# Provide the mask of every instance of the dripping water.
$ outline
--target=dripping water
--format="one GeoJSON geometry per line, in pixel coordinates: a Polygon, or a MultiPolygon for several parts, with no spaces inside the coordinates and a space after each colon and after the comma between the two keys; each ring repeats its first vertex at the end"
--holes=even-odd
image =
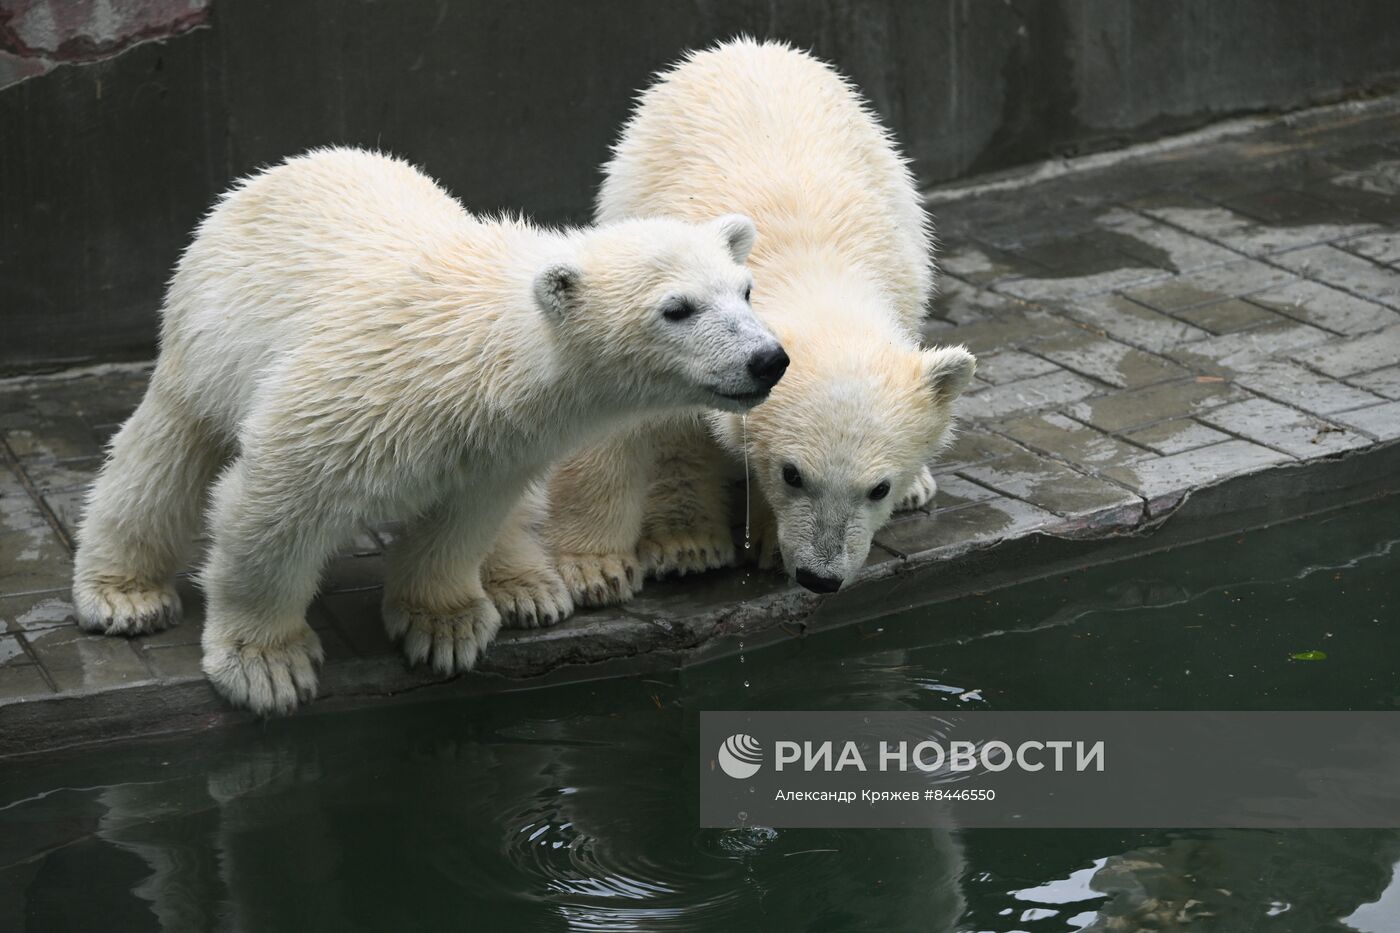
{"type": "Polygon", "coordinates": [[[747,413],[741,415],[743,452],[744,460],[745,506],[744,548],[747,552],[751,547],[750,510],[750,481],[747,436],[747,413]]]}

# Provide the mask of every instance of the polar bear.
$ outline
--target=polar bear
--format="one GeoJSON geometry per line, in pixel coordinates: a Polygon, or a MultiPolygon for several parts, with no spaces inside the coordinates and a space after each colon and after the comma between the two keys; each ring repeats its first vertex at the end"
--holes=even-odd
{"type": "Polygon", "coordinates": [[[630,217],[702,218],[710,212],[736,210],[753,218],[760,232],[749,262],[757,283],[752,305],[792,354],[792,368],[771,397],[746,418],[724,411],[648,424],[583,451],[553,474],[550,532],[564,578],[580,604],[599,605],[628,599],[644,574],[686,573],[731,563],[736,555],[729,528],[728,477],[746,459],[765,514],[758,544],[761,563],[778,556],[796,581],[814,592],[833,592],[854,578],[865,562],[873,535],[896,507],[913,508],[928,503],[936,488],[927,464],[949,438],[951,403],[972,378],[976,360],[962,347],[921,350],[918,332],[933,282],[931,225],[911,176],[889,136],[849,82],[819,60],[785,45],[740,39],[687,57],[642,94],[606,169],[595,218],[606,223],[630,217]]]}
{"type": "Polygon", "coordinates": [[[475,219],[424,174],[391,157],[349,149],[326,149],[291,159],[234,187],[204,220],[172,279],[163,313],[160,356],[146,396],[116,437],[89,500],[75,563],[74,596],[82,625],[111,634],[132,634],[165,627],[178,617],[179,602],[171,583],[209,484],[211,548],[200,578],[208,599],[203,668],[219,693],[256,713],[285,712],[314,694],[321,647],[303,617],[324,562],[359,524],[404,519],[408,526],[389,557],[383,618],[412,663],[428,660],[442,673],[467,670],[495,635],[502,616],[484,588],[480,568],[491,549],[491,575],[506,586],[536,583],[546,603],[555,571],[516,506],[551,463],[580,441],[622,426],[627,418],[704,405],[739,412],[761,401],[781,376],[788,358],[745,300],[752,281],[743,263],[755,235],[749,219],[729,214],[701,225],[675,220],[635,220],[564,232],[538,229],[521,220],[475,219]]]}

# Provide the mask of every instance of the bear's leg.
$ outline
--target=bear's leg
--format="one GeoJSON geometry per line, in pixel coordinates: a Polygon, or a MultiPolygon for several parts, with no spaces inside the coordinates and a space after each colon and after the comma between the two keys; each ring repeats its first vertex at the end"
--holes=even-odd
{"type": "Polygon", "coordinates": [[[511,513],[500,531],[482,570],[484,589],[502,615],[503,624],[509,627],[529,628],[552,625],[573,613],[573,601],[565,584],[538,535],[538,526],[547,516],[544,489],[532,489],[511,513]]]}
{"type": "Polygon", "coordinates": [[[726,456],[701,425],[690,425],[670,436],[657,463],[638,550],[639,558],[646,571],[656,576],[683,575],[731,565],[736,558],[729,520],[730,509],[729,480],[733,470],[726,456]]]}
{"type": "Polygon", "coordinates": [[[654,440],[647,427],[612,437],[575,455],[554,470],[549,489],[550,516],[544,532],[555,554],[558,570],[577,606],[603,606],[627,601],[642,586],[642,575],[636,554],[655,455],[654,440]]]}
{"type": "Polygon", "coordinates": [[[404,652],[411,665],[428,661],[438,673],[450,674],[469,670],[498,633],[502,616],[482,586],[482,564],[506,516],[518,501],[517,495],[468,487],[456,491],[407,526],[403,537],[390,552],[382,612],[387,632],[393,639],[402,639],[404,652]]]}
{"type": "Polygon", "coordinates": [[[139,407],[113,439],[108,457],[87,500],[86,513],[78,533],[79,546],[75,558],[73,595],[81,627],[119,636],[159,631],[179,622],[181,606],[172,581],[186,556],[201,513],[201,498],[227,454],[224,443],[160,387],[158,376],[139,407]]]}
{"type": "Polygon", "coordinates": [[[210,526],[213,542],[201,579],[207,598],[207,614],[203,636],[203,669],[216,689],[231,702],[261,715],[289,712],[316,694],[316,666],[324,657],[318,636],[305,621],[305,611],[314,595],[322,565],[352,530],[359,515],[325,502],[296,482],[311,473],[287,462],[250,462],[246,457],[234,463],[215,484],[210,526]]]}
{"type": "Polygon", "coordinates": [[[921,508],[931,503],[937,491],[937,485],[929,467],[925,464],[916,475],[910,486],[897,503],[895,511],[910,511],[921,508]]]}

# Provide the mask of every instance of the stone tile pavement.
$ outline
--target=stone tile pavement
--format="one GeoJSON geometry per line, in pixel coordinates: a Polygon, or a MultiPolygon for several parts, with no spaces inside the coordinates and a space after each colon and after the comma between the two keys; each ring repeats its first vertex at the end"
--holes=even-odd
{"type": "MultiPolygon", "coordinates": [[[[961,436],[936,465],[941,485],[932,509],[899,516],[878,536],[864,580],[826,603],[772,575],[744,569],[654,585],[624,609],[585,613],[554,629],[505,634],[465,689],[499,689],[504,677],[588,676],[693,660],[720,635],[781,637],[939,598],[940,593],[1033,575],[1050,565],[1018,541],[1144,539],[1192,497],[1234,481],[1238,496],[1217,499],[1183,539],[1360,495],[1399,491],[1400,405],[1400,100],[1387,99],[1281,119],[1242,135],[1188,148],[1168,148],[1043,181],[931,191],[941,242],[942,288],[924,332],[931,343],[966,343],[979,357],[978,377],[961,405],[961,436]]],[[[146,371],[117,367],[0,383],[0,754],[127,734],[206,727],[231,718],[198,675],[201,599],[192,584],[183,584],[188,621],[166,633],[129,640],[82,634],[74,625],[68,590],[74,527],[105,442],[141,398],[146,371]]],[[[328,651],[320,701],[423,689],[437,681],[430,673],[407,670],[378,625],[382,539],[367,529],[328,571],[310,616],[328,651]]]]}

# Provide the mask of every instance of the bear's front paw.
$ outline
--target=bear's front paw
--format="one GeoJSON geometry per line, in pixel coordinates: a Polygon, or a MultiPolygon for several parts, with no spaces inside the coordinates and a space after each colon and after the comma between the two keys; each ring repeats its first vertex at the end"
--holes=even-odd
{"type": "Polygon", "coordinates": [[[641,589],[642,577],[640,566],[634,556],[621,554],[588,554],[567,553],[558,555],[557,564],[559,572],[576,606],[599,607],[625,602],[641,589]]]}
{"type": "Polygon", "coordinates": [[[690,531],[650,535],[639,544],[639,555],[642,564],[651,575],[658,577],[673,575],[681,576],[732,565],[735,560],[735,549],[727,529],[713,532],[698,532],[690,531]]]}
{"type": "Polygon", "coordinates": [[[469,671],[495,637],[501,626],[501,615],[492,601],[484,596],[468,600],[463,606],[449,610],[431,610],[386,602],[383,614],[388,634],[395,639],[402,639],[404,653],[411,665],[428,662],[436,672],[447,675],[469,671]]]}
{"type": "Polygon", "coordinates": [[[563,579],[557,572],[544,568],[520,571],[507,577],[484,580],[485,591],[501,614],[503,626],[515,628],[529,628],[549,626],[565,618],[573,612],[573,600],[563,579]]]}
{"type": "Polygon", "coordinates": [[[181,604],[179,596],[172,585],[138,581],[133,579],[88,581],[82,579],[75,581],[73,593],[80,626],[87,630],[113,635],[131,636],[160,631],[178,624],[181,616],[181,604]]]}
{"type": "Polygon", "coordinates": [[[290,713],[301,703],[314,699],[317,689],[316,666],[323,660],[324,654],[319,638],[309,626],[302,625],[296,633],[284,641],[272,645],[254,644],[243,639],[222,637],[206,627],[202,666],[215,690],[236,706],[246,708],[261,716],[290,713]]]}
{"type": "Polygon", "coordinates": [[[937,483],[928,467],[924,466],[915,477],[909,488],[901,498],[896,505],[895,511],[910,511],[921,508],[932,502],[937,490],[937,483]]]}

